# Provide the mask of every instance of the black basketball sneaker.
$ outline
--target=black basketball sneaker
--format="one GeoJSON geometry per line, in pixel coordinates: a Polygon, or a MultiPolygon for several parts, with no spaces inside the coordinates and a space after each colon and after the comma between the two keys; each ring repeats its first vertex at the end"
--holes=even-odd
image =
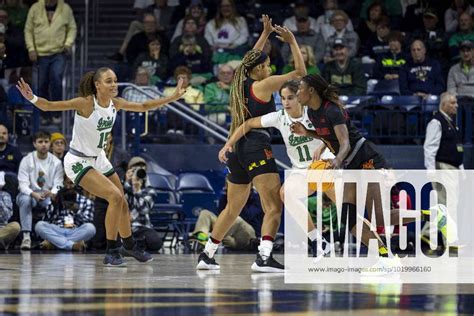
{"type": "Polygon", "coordinates": [[[270,256],[264,260],[259,253],[258,255],[257,253],[257,257],[255,261],[252,265],[251,267],[252,271],[256,272],[271,273],[279,273],[284,272],[284,266],[278,262],[273,258],[272,254],[270,254],[270,256]]]}
{"type": "Polygon", "coordinates": [[[214,258],[209,258],[209,257],[205,252],[201,252],[198,259],[198,263],[196,267],[197,270],[219,270],[220,268],[219,264],[216,262],[214,258]]]}

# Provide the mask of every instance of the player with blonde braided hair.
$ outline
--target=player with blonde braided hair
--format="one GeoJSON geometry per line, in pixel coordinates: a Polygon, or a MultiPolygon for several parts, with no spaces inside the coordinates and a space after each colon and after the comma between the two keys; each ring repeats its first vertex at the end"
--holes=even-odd
{"type": "MultiPolygon", "coordinates": [[[[262,238],[256,260],[252,266],[252,271],[263,272],[282,272],[284,267],[272,257],[273,242],[280,224],[282,208],[279,192],[281,185],[277,167],[271,151],[271,136],[267,129],[254,129],[237,142],[233,151],[229,153],[227,164],[229,171],[227,179],[228,183],[228,202],[226,207],[220,214],[214,226],[211,236],[199,257],[197,269],[216,270],[220,268],[213,257],[219,244],[240,213],[247,200],[253,184],[259,194],[265,214],[261,232],[262,238]]],[[[294,35],[286,28],[272,25],[271,20],[267,15],[262,15],[263,31],[253,49],[246,53],[241,64],[237,67],[231,87],[230,102],[232,121],[230,134],[248,119],[264,115],[275,111],[275,105],[272,94],[280,89],[286,81],[307,75],[302,55],[294,35]],[[276,32],[278,39],[289,44],[295,61],[295,70],[284,75],[271,75],[270,59],[262,50],[265,42],[272,32],[276,32]]]]}

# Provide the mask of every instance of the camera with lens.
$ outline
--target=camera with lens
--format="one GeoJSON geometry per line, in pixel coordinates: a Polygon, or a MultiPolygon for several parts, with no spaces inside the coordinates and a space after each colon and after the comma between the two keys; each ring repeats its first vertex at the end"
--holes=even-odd
{"type": "Polygon", "coordinates": [[[141,180],[142,180],[146,179],[147,175],[146,170],[144,167],[136,167],[134,170],[134,176],[141,180]]]}

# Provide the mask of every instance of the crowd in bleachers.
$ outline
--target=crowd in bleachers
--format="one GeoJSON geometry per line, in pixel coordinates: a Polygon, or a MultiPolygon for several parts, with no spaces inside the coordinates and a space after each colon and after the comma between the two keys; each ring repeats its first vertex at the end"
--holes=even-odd
{"type": "MultiPolygon", "coordinates": [[[[352,3],[348,1],[325,0],[321,1],[296,1],[290,5],[274,3],[267,1],[246,1],[238,4],[231,0],[211,1],[194,0],[188,3],[172,1],[135,1],[134,7],[140,19],[131,23],[122,46],[117,53],[108,57],[119,62],[119,77],[126,82],[139,66],[147,67],[152,78],[150,83],[166,91],[168,85],[175,83],[177,67],[188,67],[193,97],[189,95],[183,100],[190,107],[222,125],[228,124],[227,85],[220,84],[219,73],[222,65],[233,69],[255,40],[255,36],[260,30],[259,13],[269,13],[276,24],[284,25],[293,31],[302,51],[309,74],[321,74],[331,83],[338,87],[342,96],[358,96],[372,93],[376,96],[391,95],[420,96],[420,105],[432,95],[437,97],[446,90],[468,98],[474,97],[471,61],[474,37],[472,29],[472,7],[467,1],[457,0],[442,2],[436,1],[380,0],[368,0],[352,3]],[[220,96],[221,101],[217,104],[208,96],[210,91],[220,96]],[[155,53],[151,52],[154,40],[160,43],[155,53]],[[137,63],[138,52],[129,52],[140,47],[142,51],[137,63]],[[203,99],[198,91],[204,92],[203,99]]],[[[263,48],[271,58],[271,67],[275,74],[285,73],[295,69],[288,46],[271,37],[263,48]]],[[[189,132],[181,126],[175,125],[176,118],[168,117],[171,123],[166,130],[170,132],[189,132]]]]}
{"type": "MultiPolygon", "coordinates": [[[[178,77],[186,78],[190,86],[183,102],[222,125],[229,122],[227,104],[231,69],[235,69],[243,55],[252,45],[261,28],[260,13],[270,14],[274,23],[286,26],[293,31],[303,53],[308,73],[320,73],[333,84],[339,87],[342,96],[366,95],[375,89],[379,93],[389,84],[387,94],[416,95],[425,98],[429,95],[438,95],[447,89],[460,95],[474,97],[471,60],[474,35],[472,28],[473,7],[465,0],[440,1],[410,0],[374,0],[354,1],[332,0],[310,1],[297,0],[293,3],[275,3],[270,1],[196,0],[188,1],[166,0],[135,0],[133,6],[137,18],[131,22],[121,45],[109,59],[117,61],[114,67],[120,81],[133,81],[142,86],[156,87],[154,92],[171,93],[167,87],[173,85],[178,77]],[[225,72],[228,78],[222,79],[225,72]]],[[[12,122],[12,113],[15,108],[28,106],[13,86],[20,75],[29,82],[34,81],[37,95],[53,100],[61,99],[61,77],[67,55],[76,38],[76,24],[71,7],[63,0],[42,0],[24,5],[21,0],[10,0],[0,7],[0,95],[2,122],[12,122]]],[[[270,38],[264,47],[271,58],[271,66],[274,73],[287,73],[294,67],[289,48],[274,38],[270,38]]],[[[186,132],[179,119],[169,113],[160,112],[167,122],[165,132],[186,132]]],[[[58,115],[53,112],[41,115],[42,125],[61,122],[58,115]]],[[[131,92],[126,96],[135,97],[139,94],[131,92]]]]}
{"type": "MultiPolygon", "coordinates": [[[[437,1],[381,1],[367,0],[354,4],[350,11],[343,11],[349,5],[342,1],[329,0],[321,1],[297,1],[290,6],[283,4],[279,5],[256,1],[246,1],[237,4],[230,0],[214,1],[190,1],[184,12],[186,16],[181,19],[176,1],[148,1],[135,1],[135,7],[143,16],[141,29],[137,28],[138,20],[132,23],[120,51],[110,57],[117,60],[125,60],[133,71],[141,64],[136,63],[138,52],[131,52],[139,49],[143,55],[147,53],[146,43],[158,39],[162,46],[155,55],[155,68],[150,71],[155,74],[159,67],[163,74],[155,79],[165,83],[172,78],[174,69],[178,66],[187,66],[192,72],[191,83],[200,89],[204,89],[206,82],[215,80],[218,65],[240,59],[255,39],[253,34],[258,32],[258,12],[269,12],[274,21],[288,27],[294,32],[300,45],[304,45],[304,56],[311,73],[321,73],[333,83],[340,86],[345,95],[362,95],[367,91],[358,82],[373,78],[384,80],[398,80],[398,72],[409,73],[408,80],[401,80],[400,93],[407,95],[418,93],[439,95],[446,86],[447,77],[450,67],[461,61],[461,43],[474,40],[472,29],[472,8],[467,1],[456,1],[441,3],[437,1]],[[344,59],[340,53],[342,46],[348,50],[344,59]],[[166,25],[159,23],[166,10],[166,25]],[[430,82],[429,77],[436,78],[437,82],[430,82]],[[282,10],[272,10],[276,5],[282,10]]],[[[289,71],[292,66],[289,48],[271,38],[268,44],[273,70],[277,74],[289,71]]]]}

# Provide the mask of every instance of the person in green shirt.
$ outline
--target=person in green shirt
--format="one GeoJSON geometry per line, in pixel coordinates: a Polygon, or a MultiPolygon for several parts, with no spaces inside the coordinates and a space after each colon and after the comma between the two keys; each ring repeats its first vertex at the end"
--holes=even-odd
{"type": "Polygon", "coordinates": [[[232,81],[234,73],[233,68],[227,64],[223,64],[219,66],[217,77],[218,81],[207,84],[204,89],[205,110],[208,115],[208,118],[214,121],[219,124],[223,125],[226,121],[226,115],[229,114],[229,101],[230,85],[232,81]]]}
{"type": "MultiPolygon", "coordinates": [[[[311,46],[307,45],[301,45],[300,47],[307,71],[308,74],[320,74],[320,71],[316,64],[314,52],[311,46]]],[[[283,67],[282,73],[285,74],[294,71],[294,61],[293,56],[290,56],[288,64],[283,67]]]]}

